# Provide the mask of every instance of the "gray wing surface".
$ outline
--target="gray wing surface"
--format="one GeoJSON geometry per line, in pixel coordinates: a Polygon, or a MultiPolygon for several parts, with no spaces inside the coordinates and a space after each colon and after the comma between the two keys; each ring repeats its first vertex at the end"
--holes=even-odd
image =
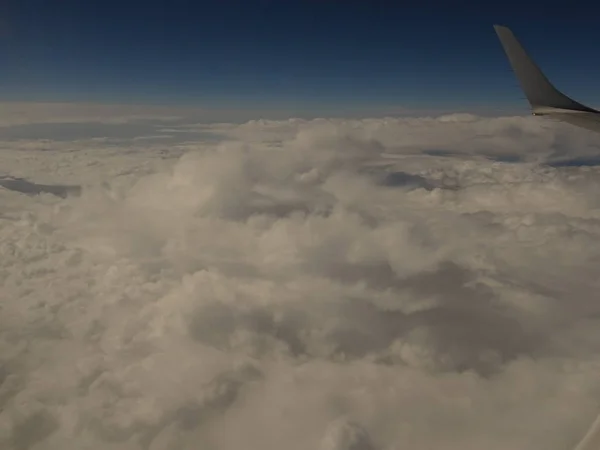
{"type": "Polygon", "coordinates": [[[509,62],[530,105],[533,115],[546,116],[580,127],[600,133],[600,112],[576,101],[567,96],[554,87],[541,70],[527,53],[509,28],[498,25],[493,25],[509,62]]]}

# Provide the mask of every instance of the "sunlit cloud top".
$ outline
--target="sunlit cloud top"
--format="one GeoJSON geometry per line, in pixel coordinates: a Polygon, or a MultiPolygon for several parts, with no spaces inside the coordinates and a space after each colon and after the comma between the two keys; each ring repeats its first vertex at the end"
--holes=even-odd
{"type": "Polygon", "coordinates": [[[40,119],[2,127],[0,194],[0,448],[161,450],[207,448],[230,450],[245,448],[305,450],[479,449],[572,450],[598,414],[600,349],[597,263],[600,259],[600,184],[598,135],[533,117],[483,117],[465,114],[397,118],[253,120],[241,124],[206,122],[156,111],[142,120],[135,110],[120,110],[121,120],[102,123],[104,111],[94,110],[89,122],[40,123],[40,119]]]}

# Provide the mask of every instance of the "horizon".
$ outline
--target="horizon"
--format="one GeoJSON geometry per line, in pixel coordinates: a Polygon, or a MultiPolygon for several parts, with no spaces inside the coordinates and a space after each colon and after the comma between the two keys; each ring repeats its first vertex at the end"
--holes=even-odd
{"type": "Polygon", "coordinates": [[[242,106],[235,108],[225,106],[204,108],[200,106],[152,103],[126,103],[63,101],[0,101],[0,127],[17,126],[25,124],[84,122],[102,122],[126,117],[131,120],[181,121],[187,123],[212,123],[216,122],[239,123],[257,120],[283,121],[287,120],[344,119],[350,120],[413,117],[437,117],[456,114],[466,114],[482,117],[530,116],[531,112],[523,108],[473,108],[462,110],[451,109],[401,108],[381,108],[373,107],[298,109],[272,108],[254,109],[242,106]]]}

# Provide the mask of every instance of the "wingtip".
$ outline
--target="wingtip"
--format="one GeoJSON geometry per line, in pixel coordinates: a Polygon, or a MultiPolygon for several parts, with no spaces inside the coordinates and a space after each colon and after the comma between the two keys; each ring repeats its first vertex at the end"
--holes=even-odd
{"type": "Polygon", "coordinates": [[[555,110],[569,110],[581,112],[597,112],[597,111],[572,99],[561,92],[551,83],[531,58],[510,29],[504,25],[495,24],[494,27],[512,69],[532,109],[539,108],[551,108],[556,112],[555,110]]]}

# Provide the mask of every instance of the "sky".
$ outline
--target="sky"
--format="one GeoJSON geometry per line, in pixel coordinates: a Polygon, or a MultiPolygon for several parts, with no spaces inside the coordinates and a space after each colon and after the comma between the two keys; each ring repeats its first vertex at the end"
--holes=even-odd
{"type": "Polygon", "coordinates": [[[599,10],[590,3],[569,9],[546,3],[543,10],[522,9],[517,1],[475,5],[428,1],[408,5],[396,1],[274,0],[165,1],[107,0],[100,2],[25,0],[5,0],[2,4],[0,101],[52,101],[190,105],[199,107],[306,110],[337,111],[460,110],[485,112],[526,111],[526,106],[491,25],[498,23],[510,26],[547,73],[566,92],[593,105],[600,103],[600,90],[595,81],[600,78],[600,58],[596,58],[600,32],[593,24],[599,10]]]}

